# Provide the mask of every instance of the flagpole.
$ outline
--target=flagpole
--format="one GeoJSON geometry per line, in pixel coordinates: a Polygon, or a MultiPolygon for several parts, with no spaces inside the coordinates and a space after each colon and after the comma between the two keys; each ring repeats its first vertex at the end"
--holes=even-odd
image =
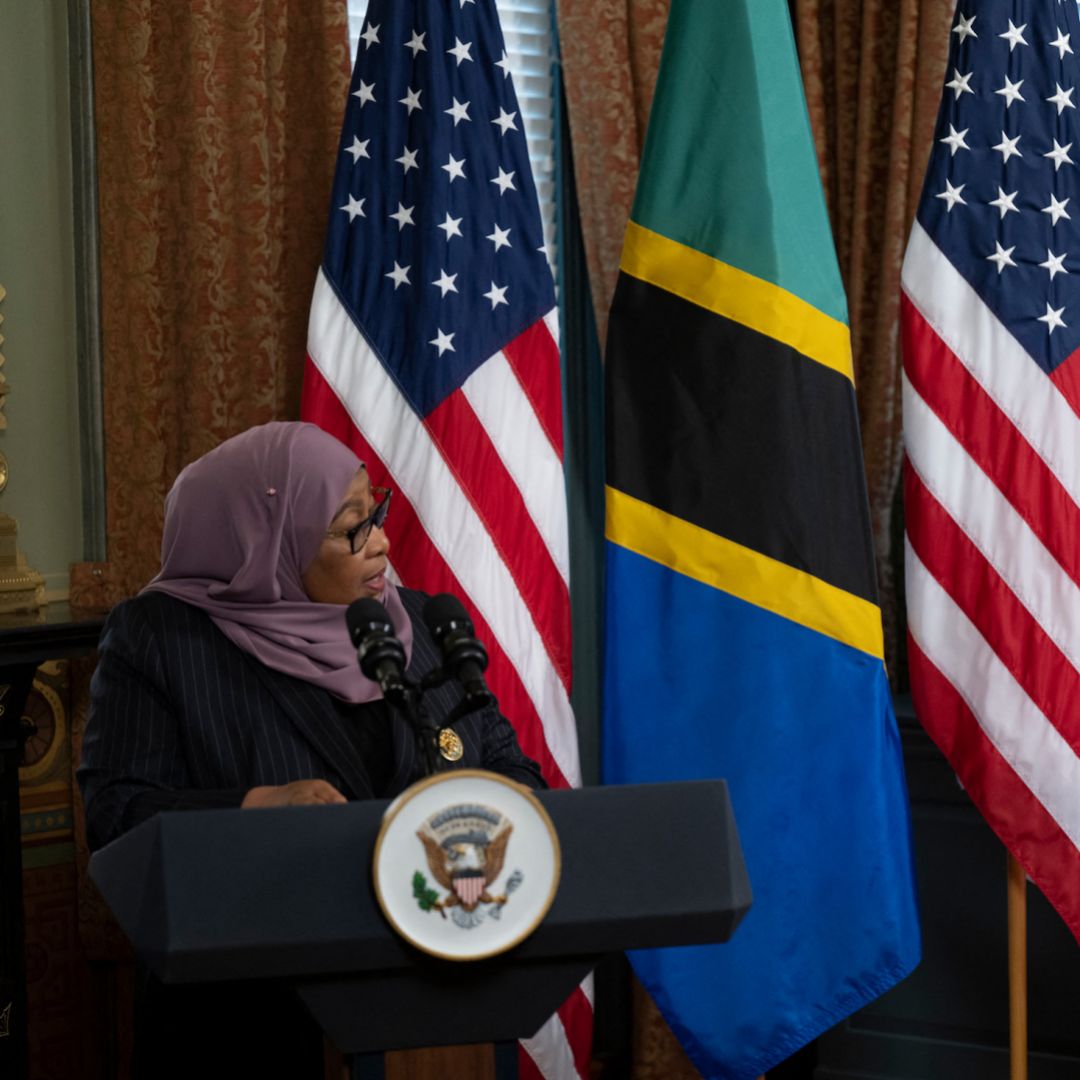
{"type": "Polygon", "coordinates": [[[1028,1041],[1027,1020],[1026,873],[1012,854],[1008,853],[1007,887],[1010,1059],[1010,1080],[1028,1080],[1027,1045],[1028,1041]]]}

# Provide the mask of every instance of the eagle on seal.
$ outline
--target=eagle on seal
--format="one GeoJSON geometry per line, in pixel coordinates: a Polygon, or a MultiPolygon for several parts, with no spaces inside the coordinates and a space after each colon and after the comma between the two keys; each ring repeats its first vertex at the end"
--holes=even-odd
{"type": "Polygon", "coordinates": [[[514,827],[508,822],[493,836],[489,837],[477,833],[464,837],[451,837],[441,843],[423,829],[416,834],[424,846],[429,868],[434,878],[450,895],[433,905],[441,914],[446,909],[459,905],[467,912],[473,912],[481,903],[504,905],[508,898],[507,894],[491,895],[487,890],[502,871],[506,857],[507,843],[514,827]]]}

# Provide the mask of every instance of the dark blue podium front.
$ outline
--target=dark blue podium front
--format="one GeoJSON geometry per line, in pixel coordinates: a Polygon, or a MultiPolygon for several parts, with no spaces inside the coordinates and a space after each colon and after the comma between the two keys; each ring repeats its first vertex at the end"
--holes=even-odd
{"type": "Polygon", "coordinates": [[[89,872],[144,962],[167,984],[262,978],[289,980],[328,1036],[346,1053],[516,1039],[531,1036],[604,954],[627,949],[728,941],[750,904],[751,894],[726,786],[722,780],[537,793],[559,832],[563,871],[553,907],[532,936],[505,955],[475,963],[445,962],[420,953],[395,935],[378,908],[370,880],[371,857],[386,801],[264,811],[200,811],[159,815],[93,855],[89,872]]]}

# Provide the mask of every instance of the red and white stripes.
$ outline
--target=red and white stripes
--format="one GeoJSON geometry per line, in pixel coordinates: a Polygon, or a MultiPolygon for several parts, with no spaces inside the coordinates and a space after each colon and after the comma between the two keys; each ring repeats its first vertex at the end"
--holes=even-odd
{"type": "Polygon", "coordinates": [[[910,668],[917,715],[948,758],[984,816],[1080,939],[1080,617],[1080,418],[1062,391],[1069,378],[1044,374],[916,221],[903,266],[903,290],[906,570],[910,668]]]}
{"type": "MultiPolygon", "coordinates": [[[[432,593],[453,592],[462,598],[489,653],[488,681],[515,728],[524,752],[538,761],[551,787],[577,786],[580,778],[576,731],[569,700],[571,670],[568,536],[562,458],[562,406],[555,313],[526,330],[477,369],[460,388],[422,420],[406,400],[320,270],[312,302],[301,415],[339,437],[365,460],[374,483],[386,483],[395,488],[394,509],[387,522],[393,571],[404,584],[432,593]]],[[[522,1043],[529,1057],[522,1070],[550,1080],[587,1075],[592,1012],[588,986],[577,991],[535,1037],[522,1043]]]]}

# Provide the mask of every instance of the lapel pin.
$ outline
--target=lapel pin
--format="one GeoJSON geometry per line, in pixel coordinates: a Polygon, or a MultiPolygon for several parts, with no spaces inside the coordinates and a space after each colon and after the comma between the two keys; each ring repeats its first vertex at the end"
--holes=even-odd
{"type": "Polygon", "coordinates": [[[463,757],[464,749],[462,740],[455,731],[449,728],[441,728],[438,735],[439,752],[444,759],[451,762],[457,762],[463,757]]]}

